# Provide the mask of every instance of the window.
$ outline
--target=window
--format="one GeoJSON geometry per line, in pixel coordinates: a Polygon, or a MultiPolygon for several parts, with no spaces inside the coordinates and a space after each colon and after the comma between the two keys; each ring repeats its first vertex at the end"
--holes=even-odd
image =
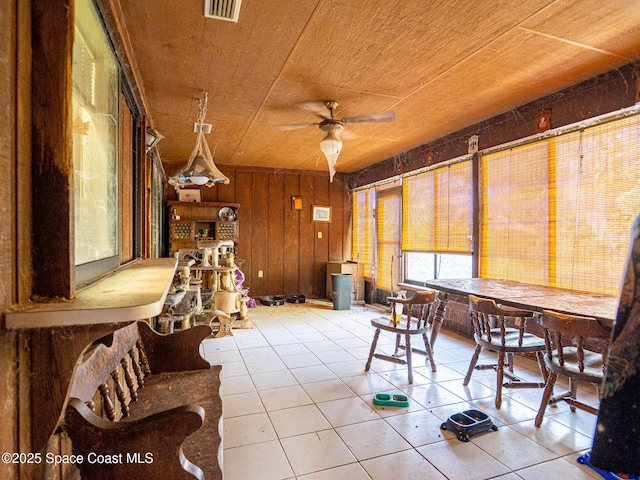
{"type": "Polygon", "coordinates": [[[118,175],[119,101],[119,72],[116,60],[97,12],[90,0],[77,0],[75,4],[75,38],[73,50],[73,149],[74,175],[74,232],[76,283],[83,283],[119,265],[119,179],[118,175]]]}
{"type": "Polygon", "coordinates": [[[640,173],[637,162],[640,157],[640,115],[632,115],[613,121],[603,122],[524,145],[483,155],[481,160],[482,198],[481,217],[480,276],[513,280],[605,294],[618,295],[628,249],[630,227],[640,208],[640,173]]]}
{"type": "MultiPolygon", "coordinates": [[[[473,215],[472,210],[473,187],[472,164],[468,156],[402,178],[402,202],[401,247],[405,282],[419,284],[433,278],[461,278],[474,276],[473,255],[478,255],[479,277],[503,279],[618,296],[629,245],[629,233],[633,221],[640,210],[640,114],[637,106],[556,131],[550,131],[535,138],[481,152],[479,163],[479,252],[472,252],[473,215]]],[[[398,259],[397,230],[392,220],[398,211],[390,194],[383,191],[385,185],[357,191],[358,196],[377,188],[377,236],[365,246],[360,240],[358,254],[364,257],[368,249],[378,255],[375,287],[388,289],[391,284],[391,258],[398,259]]],[[[361,219],[354,222],[354,236],[363,235],[361,219]]],[[[359,215],[371,215],[358,209],[359,215]]]]}
{"type": "Polygon", "coordinates": [[[472,240],[472,172],[470,159],[466,157],[458,161],[411,176],[403,178],[403,215],[402,246],[404,258],[404,280],[409,283],[420,284],[429,279],[444,278],[471,278],[473,273],[472,240]]]}
{"type": "Polygon", "coordinates": [[[405,282],[419,285],[423,284],[426,280],[437,279],[472,278],[473,269],[473,259],[471,254],[442,254],[418,252],[404,252],[404,276],[405,282]]]}

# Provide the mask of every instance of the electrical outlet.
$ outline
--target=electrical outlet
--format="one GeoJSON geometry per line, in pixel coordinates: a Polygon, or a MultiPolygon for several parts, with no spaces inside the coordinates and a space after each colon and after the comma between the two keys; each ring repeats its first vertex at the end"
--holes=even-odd
{"type": "Polygon", "coordinates": [[[263,272],[264,271],[260,270],[258,272],[258,277],[261,278],[263,277],[263,272]]]}
{"type": "Polygon", "coordinates": [[[317,233],[318,238],[321,239],[322,237],[322,233],[323,232],[319,231],[317,233]]]}

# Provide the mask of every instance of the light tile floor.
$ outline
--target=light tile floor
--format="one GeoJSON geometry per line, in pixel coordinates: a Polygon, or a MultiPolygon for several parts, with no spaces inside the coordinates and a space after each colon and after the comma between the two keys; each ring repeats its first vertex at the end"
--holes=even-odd
{"type": "MultiPolygon", "coordinates": [[[[577,456],[590,448],[596,417],[581,411],[572,414],[565,404],[548,408],[542,427],[537,430],[534,420],[542,393],[541,389],[504,389],[502,409],[496,410],[494,405],[495,373],[491,370],[475,371],[468,388],[461,385],[475,344],[470,340],[443,330],[437,342],[435,352],[437,372],[433,374],[422,356],[414,354],[414,384],[408,385],[406,367],[375,359],[369,372],[363,371],[373,334],[370,319],[384,313],[374,307],[354,306],[349,310],[334,311],[330,302],[313,300],[306,303],[268,307],[260,305],[249,311],[252,329],[234,330],[234,336],[205,339],[201,348],[206,359],[212,363],[223,365],[223,417],[224,471],[226,480],[275,480],[282,479],[323,480],[452,479],[479,480],[497,478],[504,480],[554,478],[589,479],[600,478],[595,472],[576,462],[577,456]],[[499,430],[475,436],[469,442],[461,442],[450,432],[441,430],[440,425],[452,414],[473,408],[488,413],[499,430]],[[380,392],[402,392],[410,397],[409,408],[378,407],[372,404],[373,394],[380,392]]],[[[525,379],[538,375],[536,362],[519,356],[515,366],[525,379]]],[[[597,405],[597,391],[585,387],[578,391],[582,400],[597,405]]],[[[394,337],[383,331],[379,345],[391,350],[394,337]]]]}

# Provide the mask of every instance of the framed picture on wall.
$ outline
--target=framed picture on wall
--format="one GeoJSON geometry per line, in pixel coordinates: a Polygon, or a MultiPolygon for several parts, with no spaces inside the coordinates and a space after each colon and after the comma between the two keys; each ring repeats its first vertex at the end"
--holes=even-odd
{"type": "Polygon", "coordinates": [[[178,201],[183,202],[201,202],[201,191],[198,189],[179,189],[178,192],[178,201]]]}
{"type": "Polygon", "coordinates": [[[327,206],[315,206],[315,204],[312,208],[312,220],[315,222],[324,222],[328,223],[331,222],[331,208],[333,207],[327,206]]]}

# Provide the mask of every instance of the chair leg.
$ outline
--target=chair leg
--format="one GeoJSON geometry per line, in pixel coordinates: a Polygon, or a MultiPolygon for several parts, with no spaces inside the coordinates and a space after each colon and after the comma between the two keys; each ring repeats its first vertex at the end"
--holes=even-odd
{"type": "Polygon", "coordinates": [[[480,345],[477,345],[469,365],[468,371],[465,377],[463,382],[463,386],[467,386],[469,384],[471,377],[473,371],[478,361],[482,348],[480,345]]]}
{"type": "Polygon", "coordinates": [[[550,371],[547,378],[547,382],[544,390],[540,406],[538,413],[535,419],[535,426],[540,427],[548,404],[551,398],[557,377],[557,373],[550,371]]]}
{"type": "Polygon", "coordinates": [[[575,413],[576,411],[576,406],[575,408],[574,402],[576,402],[577,396],[577,382],[573,378],[569,377],[570,397],[570,402],[567,403],[569,403],[571,412],[575,413]]]}
{"type": "Polygon", "coordinates": [[[365,371],[368,371],[370,368],[373,356],[374,355],[378,339],[381,331],[380,329],[376,329],[372,343],[368,359],[365,367],[365,371]]]}
{"type": "Polygon", "coordinates": [[[544,361],[544,356],[542,352],[538,351],[536,354],[537,359],[540,372],[544,381],[546,385],[546,383],[549,373],[549,372],[544,361]]]}
{"type": "Polygon", "coordinates": [[[406,361],[408,369],[408,380],[409,384],[413,384],[412,361],[412,353],[411,346],[410,335],[406,335],[405,337],[406,355],[406,361]]]}
{"type": "Polygon", "coordinates": [[[424,346],[425,344],[425,350],[429,358],[430,363],[432,372],[436,372],[436,365],[435,360],[433,356],[433,351],[426,333],[425,333],[421,336],[423,336],[424,346]]]}
{"type": "Polygon", "coordinates": [[[496,394],[495,403],[496,409],[501,409],[502,397],[501,399],[504,376],[505,352],[499,352],[497,370],[497,379],[496,394]]]}
{"type": "Polygon", "coordinates": [[[514,355],[511,351],[506,354],[506,364],[508,371],[511,373],[512,377],[514,373],[514,363],[515,365],[514,355]]]}
{"type": "Polygon", "coordinates": [[[403,352],[400,351],[404,348],[401,345],[401,336],[402,335],[398,334],[396,335],[395,350],[393,356],[394,357],[399,357],[403,356],[403,352]]]}

